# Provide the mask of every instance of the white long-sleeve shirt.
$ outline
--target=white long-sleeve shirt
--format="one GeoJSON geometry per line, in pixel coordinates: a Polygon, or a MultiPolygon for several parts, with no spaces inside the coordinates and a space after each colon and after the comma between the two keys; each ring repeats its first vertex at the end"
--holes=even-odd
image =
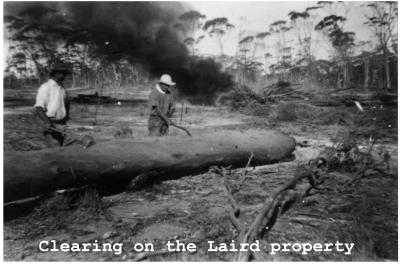
{"type": "Polygon", "coordinates": [[[50,118],[57,120],[61,120],[65,118],[67,114],[65,105],[66,97],[66,93],[65,89],[61,86],[53,79],[49,79],[46,83],[42,84],[38,90],[36,98],[36,103],[33,107],[42,107],[44,110],[46,115],[50,118]]]}

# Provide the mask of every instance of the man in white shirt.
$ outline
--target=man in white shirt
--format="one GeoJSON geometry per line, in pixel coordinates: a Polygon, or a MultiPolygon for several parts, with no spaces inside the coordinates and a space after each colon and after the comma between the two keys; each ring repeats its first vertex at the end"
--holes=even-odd
{"type": "Polygon", "coordinates": [[[46,83],[42,84],[38,90],[36,98],[36,104],[34,105],[37,114],[43,123],[44,129],[43,133],[48,147],[62,146],[64,139],[64,135],[51,129],[57,124],[65,124],[68,118],[69,104],[63,83],[67,75],[71,73],[67,66],[62,64],[57,64],[51,70],[49,79],[46,83]]]}

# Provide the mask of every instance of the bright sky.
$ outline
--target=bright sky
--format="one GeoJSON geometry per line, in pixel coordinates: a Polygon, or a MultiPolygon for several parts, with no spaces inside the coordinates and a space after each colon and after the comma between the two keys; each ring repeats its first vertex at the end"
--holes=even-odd
{"type": "MultiPolygon", "coordinates": [[[[268,2],[249,1],[245,2],[232,2],[228,1],[218,2],[199,1],[197,2],[188,2],[194,9],[206,15],[206,19],[210,19],[218,17],[226,17],[231,23],[235,25],[235,29],[226,38],[224,44],[224,52],[230,55],[234,55],[236,51],[239,38],[239,31],[242,29],[246,30],[248,34],[252,34],[268,30],[270,24],[278,20],[289,20],[288,14],[291,10],[300,12],[304,11],[306,7],[315,6],[316,2],[305,1],[287,2],[280,1],[268,2]]],[[[346,2],[348,10],[348,20],[345,27],[348,30],[356,32],[356,36],[357,40],[365,40],[370,39],[370,33],[367,27],[362,24],[364,21],[364,16],[359,5],[364,2],[346,2]]],[[[219,49],[214,39],[206,38],[199,44],[198,48],[201,53],[210,54],[219,54],[219,49]]],[[[321,36],[316,36],[318,40],[317,46],[318,50],[315,51],[316,56],[322,58],[327,57],[330,51],[330,47],[321,36]]],[[[322,10],[321,15],[325,15],[322,10]]]]}

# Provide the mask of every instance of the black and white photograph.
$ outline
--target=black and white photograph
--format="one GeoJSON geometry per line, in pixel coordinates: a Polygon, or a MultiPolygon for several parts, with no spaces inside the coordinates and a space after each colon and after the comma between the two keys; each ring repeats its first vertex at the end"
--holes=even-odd
{"type": "Polygon", "coordinates": [[[196,1],[3,1],[3,261],[36,262],[301,262],[322,262],[398,261],[398,1],[196,1]]]}

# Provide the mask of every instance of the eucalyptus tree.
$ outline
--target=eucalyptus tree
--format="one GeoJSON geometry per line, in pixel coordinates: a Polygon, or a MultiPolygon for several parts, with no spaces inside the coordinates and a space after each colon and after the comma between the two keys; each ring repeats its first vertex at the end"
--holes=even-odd
{"type": "Polygon", "coordinates": [[[287,32],[293,28],[289,26],[288,26],[286,21],[284,20],[279,20],[270,24],[269,29],[270,32],[273,33],[277,36],[277,41],[279,54],[281,61],[284,55],[285,57],[285,50],[287,42],[286,37],[286,32],[287,32]]]}
{"type": "Polygon", "coordinates": [[[247,36],[245,37],[239,41],[239,51],[244,55],[245,61],[248,59],[247,55],[248,51],[249,53],[252,49],[253,51],[252,46],[254,47],[254,36],[247,36]]]}
{"type": "Polygon", "coordinates": [[[312,6],[307,8],[302,12],[292,11],[288,14],[293,29],[297,36],[298,48],[298,56],[299,54],[298,63],[303,61],[307,63],[307,71],[309,77],[315,79],[314,77],[315,73],[313,65],[314,60],[312,54],[312,39],[313,35],[314,25],[317,15],[315,14],[315,10],[320,9],[320,6],[312,6]]]}
{"type": "Polygon", "coordinates": [[[355,32],[345,31],[343,25],[346,20],[345,17],[332,14],[324,17],[315,27],[315,30],[320,31],[327,37],[335,51],[335,55],[337,59],[339,66],[341,66],[342,70],[341,74],[338,74],[337,82],[339,87],[348,86],[349,82],[349,69],[348,71],[349,58],[351,50],[354,46],[355,32]]]}
{"type": "Polygon", "coordinates": [[[398,9],[397,2],[386,1],[384,2],[373,2],[366,5],[367,10],[366,15],[367,21],[364,23],[369,26],[378,42],[378,48],[382,53],[384,57],[385,65],[386,87],[387,89],[391,89],[390,64],[390,52],[391,48],[393,52],[397,57],[397,39],[396,26],[398,22],[398,9]]]}
{"type": "Polygon", "coordinates": [[[356,58],[363,66],[363,86],[365,89],[369,88],[370,82],[370,76],[371,60],[374,56],[375,54],[372,50],[372,42],[369,40],[365,41],[358,41],[355,45],[358,49],[359,50],[359,54],[356,58]]]}
{"type": "Polygon", "coordinates": [[[184,13],[177,18],[183,23],[177,25],[182,25],[181,29],[185,30],[186,35],[184,41],[184,42],[188,47],[192,55],[195,55],[195,46],[199,44],[200,42],[204,37],[204,35],[197,36],[196,34],[201,27],[202,25],[202,21],[206,16],[195,10],[191,10],[184,13]]]}
{"type": "MultiPolygon", "coordinates": [[[[10,59],[20,60],[23,53],[27,65],[30,61],[35,66],[35,70],[40,81],[43,77],[47,75],[47,71],[49,65],[57,60],[57,52],[59,47],[64,44],[63,38],[71,33],[69,26],[63,19],[60,19],[61,14],[55,10],[47,7],[38,8],[34,6],[16,15],[8,15],[4,17],[5,28],[7,32],[7,37],[13,45],[15,51],[14,56],[10,59]],[[30,14],[34,13],[35,17],[30,14]],[[39,17],[39,21],[35,18],[39,17]]],[[[19,70],[25,71],[20,68],[19,70]]]]}
{"type": "Polygon", "coordinates": [[[264,54],[267,52],[269,52],[269,42],[268,38],[271,34],[271,33],[267,31],[265,32],[261,32],[255,35],[255,41],[253,54],[254,54],[255,57],[258,51],[259,52],[260,49],[263,54],[264,54]],[[268,42],[268,44],[265,43],[268,42]]]}
{"type": "Polygon", "coordinates": [[[237,62],[239,67],[240,81],[244,78],[246,78],[252,74],[249,72],[253,70],[251,66],[254,59],[253,56],[248,55],[251,50],[253,50],[255,37],[250,35],[249,35],[240,40],[238,44],[239,48],[239,54],[237,62]]]}
{"type": "Polygon", "coordinates": [[[292,48],[288,46],[287,47],[288,41],[286,37],[287,32],[291,30],[292,28],[291,26],[287,25],[287,21],[283,20],[279,20],[270,24],[269,29],[270,32],[274,34],[277,38],[277,42],[278,58],[279,58],[277,64],[278,67],[274,67],[282,74],[281,79],[283,76],[285,71],[290,70],[291,61],[292,57],[291,54],[292,48]]]}
{"type": "Polygon", "coordinates": [[[256,35],[256,41],[254,49],[254,54],[257,54],[258,50],[261,49],[262,56],[264,60],[264,69],[266,73],[268,70],[268,62],[269,57],[264,55],[271,53],[270,52],[270,47],[269,38],[271,35],[272,34],[268,31],[264,31],[266,32],[261,32],[256,35]]]}
{"type": "Polygon", "coordinates": [[[350,63],[350,56],[353,50],[355,38],[355,33],[350,31],[345,31],[345,25],[349,12],[351,3],[344,2],[340,1],[336,2],[332,1],[320,1],[317,3],[326,14],[315,26],[315,30],[321,32],[328,40],[334,50],[334,59],[336,60],[336,64],[339,66],[337,78],[337,86],[340,87],[348,86],[350,81],[349,67],[350,63]]]}
{"type": "Polygon", "coordinates": [[[217,41],[220,51],[220,56],[224,55],[223,42],[223,37],[228,33],[234,28],[233,24],[229,23],[228,19],[224,17],[219,17],[206,21],[202,29],[208,33],[210,37],[214,37],[217,41]]]}

